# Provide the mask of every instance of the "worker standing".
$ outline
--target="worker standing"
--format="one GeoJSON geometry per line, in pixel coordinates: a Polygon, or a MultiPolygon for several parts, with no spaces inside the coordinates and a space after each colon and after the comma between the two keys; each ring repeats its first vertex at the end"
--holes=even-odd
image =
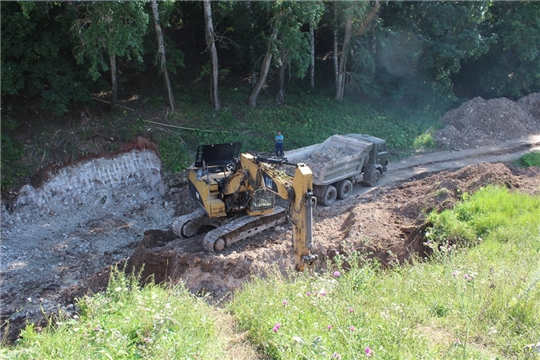
{"type": "Polygon", "coordinates": [[[283,145],[284,137],[279,130],[277,134],[275,137],[275,149],[276,157],[281,157],[284,155],[283,150],[283,145]]]}

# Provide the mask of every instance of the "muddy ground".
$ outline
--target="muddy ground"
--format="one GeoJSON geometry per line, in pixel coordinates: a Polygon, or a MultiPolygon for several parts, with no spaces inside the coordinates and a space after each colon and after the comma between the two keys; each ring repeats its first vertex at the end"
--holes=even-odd
{"type": "MultiPolygon", "coordinates": [[[[39,183],[22,188],[14,201],[2,201],[1,285],[0,313],[3,331],[11,341],[15,339],[21,327],[28,321],[44,324],[43,312],[50,315],[60,310],[72,315],[76,310],[76,298],[90,292],[102,290],[106,285],[110,266],[117,265],[140,269],[144,263],[143,277],[153,276],[157,281],[185,282],[186,286],[195,293],[210,294],[209,300],[223,301],[257,274],[262,276],[275,266],[285,273],[293,268],[290,225],[281,226],[236,244],[217,256],[203,251],[200,236],[188,240],[177,238],[170,229],[174,218],[195,210],[196,205],[187,192],[186,172],[170,175],[162,175],[159,159],[150,145],[138,142],[109,158],[88,160],[51,173],[39,183]]],[[[317,207],[314,212],[314,252],[319,255],[318,269],[324,269],[327,260],[338,252],[345,253],[355,249],[377,258],[385,265],[404,262],[414,255],[425,254],[422,238],[425,212],[451,208],[463,192],[472,192],[489,183],[505,186],[512,190],[540,195],[540,172],[538,168],[520,169],[507,162],[509,153],[520,155],[540,145],[540,137],[529,137],[540,132],[540,119],[534,111],[540,104],[539,95],[522,102],[528,106],[515,108],[519,114],[526,109],[528,126],[516,125],[511,119],[524,119],[509,115],[507,120],[512,129],[512,137],[496,141],[531,138],[518,148],[502,145],[495,149],[487,148],[482,154],[480,145],[491,144],[489,124],[482,116],[483,126],[470,125],[476,136],[488,139],[484,143],[472,144],[463,136],[455,141],[455,148],[473,148],[469,151],[436,153],[390,164],[388,173],[379,186],[369,189],[355,184],[355,195],[330,207],[317,207]]],[[[455,131],[467,131],[467,125],[460,130],[445,128],[434,137],[448,140],[455,131]]],[[[484,106],[481,99],[463,106],[484,106]]],[[[508,112],[507,102],[500,101],[502,111],[508,112]]]]}

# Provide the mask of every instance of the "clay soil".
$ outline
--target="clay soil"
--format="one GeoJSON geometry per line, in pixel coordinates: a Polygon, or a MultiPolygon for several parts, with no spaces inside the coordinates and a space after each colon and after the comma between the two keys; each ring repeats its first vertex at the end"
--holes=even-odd
{"type": "MultiPolygon", "coordinates": [[[[9,207],[2,204],[1,323],[8,340],[13,340],[27,321],[44,324],[43,311],[49,315],[61,311],[70,315],[76,312],[76,299],[85,294],[102,290],[106,287],[111,266],[119,266],[142,271],[143,280],[152,277],[157,281],[184,282],[192,292],[207,295],[209,300],[223,303],[254,276],[264,276],[275,267],[285,274],[293,269],[291,225],[283,225],[236,244],[219,254],[205,252],[201,246],[202,234],[190,239],[180,239],[169,229],[175,217],[196,210],[196,205],[187,192],[186,172],[163,176],[161,191],[132,184],[119,188],[108,200],[102,197],[94,202],[94,208],[80,212],[29,215],[24,205],[9,207]],[[122,202],[113,197],[122,196],[122,202]]],[[[355,195],[330,207],[317,207],[314,212],[314,251],[319,257],[316,270],[325,270],[327,260],[339,253],[346,253],[354,249],[376,258],[385,266],[407,262],[414,256],[427,256],[422,236],[426,227],[425,213],[451,208],[464,192],[471,193],[488,184],[503,186],[511,190],[540,195],[540,168],[523,169],[496,160],[484,162],[473,154],[471,163],[455,169],[444,169],[444,156],[437,159],[443,169],[418,171],[407,177],[393,177],[391,165],[380,186],[368,189],[355,184],[355,195]]],[[[467,131],[467,124],[461,130],[445,128],[435,136],[442,141],[441,146],[472,147],[488,144],[495,128],[485,131],[488,121],[481,117],[485,127],[478,126],[471,130],[484,139],[484,143],[474,143],[462,137],[449,144],[450,135],[458,131],[467,131]]],[[[540,119],[534,111],[527,110],[529,125],[516,125],[510,120],[512,139],[540,133],[540,119]]],[[[525,103],[533,110],[540,105],[537,93],[536,98],[525,103]]],[[[419,159],[411,169],[424,163],[419,159]]],[[[499,111],[507,111],[506,102],[499,111]]],[[[477,99],[469,105],[483,102],[477,99]]],[[[524,107],[515,108],[520,114],[524,107]]]]}

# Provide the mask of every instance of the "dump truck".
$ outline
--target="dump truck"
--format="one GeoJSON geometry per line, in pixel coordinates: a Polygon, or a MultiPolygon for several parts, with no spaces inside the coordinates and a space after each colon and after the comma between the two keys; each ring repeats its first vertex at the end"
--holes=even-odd
{"type": "Polygon", "coordinates": [[[382,175],[386,173],[388,162],[387,146],[385,140],[373,136],[362,134],[348,134],[346,135],[334,135],[328,138],[324,142],[285,152],[286,161],[293,163],[304,163],[310,168],[313,174],[313,193],[318,203],[327,206],[331,205],[338,199],[347,199],[352,193],[354,183],[360,182],[368,186],[375,186],[382,175]]]}

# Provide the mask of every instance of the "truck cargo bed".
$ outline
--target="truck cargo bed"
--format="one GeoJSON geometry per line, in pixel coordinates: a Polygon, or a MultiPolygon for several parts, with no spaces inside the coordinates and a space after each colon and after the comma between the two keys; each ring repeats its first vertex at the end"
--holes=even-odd
{"type": "Polygon", "coordinates": [[[285,156],[289,162],[296,163],[306,163],[313,173],[313,183],[316,185],[328,185],[344,179],[359,175],[373,145],[372,143],[359,138],[345,135],[334,135],[321,143],[285,152],[285,156]]]}

